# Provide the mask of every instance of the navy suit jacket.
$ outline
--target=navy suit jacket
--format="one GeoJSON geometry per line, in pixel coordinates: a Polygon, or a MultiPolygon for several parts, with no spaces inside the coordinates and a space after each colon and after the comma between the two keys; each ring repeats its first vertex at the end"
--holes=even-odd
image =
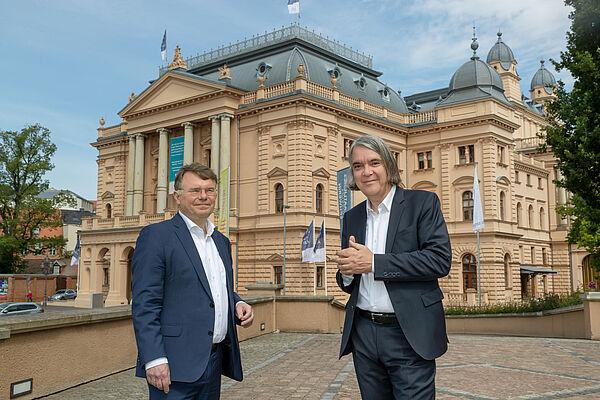
{"type": "MultiPolygon", "coordinates": [[[[444,313],[442,305],[443,294],[438,284],[438,279],[449,274],[451,263],[451,248],[446,226],[437,195],[426,191],[414,190],[405,190],[397,186],[392,205],[387,234],[385,254],[374,254],[374,279],[383,281],[390,297],[396,317],[410,345],[422,358],[430,360],[440,356],[447,350],[447,339],[444,313]]],[[[352,283],[346,287],[343,283],[341,273],[337,271],[337,284],[346,292],[351,294],[346,306],[346,315],[340,353],[340,357],[352,351],[351,335],[361,278],[361,274],[355,274],[352,283]]],[[[349,236],[354,236],[357,243],[365,244],[367,214],[366,201],[357,205],[344,215],[342,235],[342,248],[348,248],[349,236]]]]}
{"type": "MultiPolygon", "coordinates": [[[[171,381],[193,382],[199,379],[205,371],[211,351],[214,322],[214,303],[203,265],[189,230],[180,215],[176,214],[172,219],[144,227],[138,237],[132,263],[132,316],[138,350],[136,376],[145,377],[144,364],[160,357],[168,357],[171,381]]],[[[235,314],[235,304],[242,299],[233,291],[233,277],[230,241],[215,229],[212,238],[225,267],[229,308],[227,338],[222,342],[223,352],[223,375],[241,381],[243,377],[237,333],[234,323],[240,323],[235,314]]]]}

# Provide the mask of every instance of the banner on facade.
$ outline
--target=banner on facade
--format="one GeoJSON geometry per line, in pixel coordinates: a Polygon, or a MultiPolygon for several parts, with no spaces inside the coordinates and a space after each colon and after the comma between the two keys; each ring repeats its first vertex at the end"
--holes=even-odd
{"type": "Polygon", "coordinates": [[[169,163],[169,194],[172,194],[174,191],[174,184],[175,178],[180,169],[183,165],[184,143],[184,138],[182,135],[181,137],[172,138],[170,139],[169,156],[170,154],[169,163]]]}
{"type": "Polygon", "coordinates": [[[226,236],[229,237],[229,222],[230,186],[230,166],[221,171],[219,182],[219,198],[218,202],[219,206],[219,214],[217,218],[217,222],[216,226],[219,231],[226,236]]]}
{"type": "Polygon", "coordinates": [[[343,222],[343,218],[344,214],[352,208],[353,204],[353,196],[352,191],[348,189],[348,185],[349,173],[351,173],[350,166],[338,171],[337,172],[337,182],[338,202],[340,225],[340,236],[342,232],[343,222]]]}

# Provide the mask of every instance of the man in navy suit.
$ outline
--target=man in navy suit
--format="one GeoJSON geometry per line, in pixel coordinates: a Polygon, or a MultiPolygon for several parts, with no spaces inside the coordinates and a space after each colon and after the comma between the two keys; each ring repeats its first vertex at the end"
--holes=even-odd
{"type": "Polygon", "coordinates": [[[211,169],[198,163],[193,163],[182,167],[176,176],[174,198],[179,206],[179,212],[170,220],[147,226],[142,229],[138,238],[132,262],[132,315],[138,351],[136,376],[147,378],[150,399],[219,399],[221,374],[239,381],[243,378],[238,340],[235,323],[247,328],[252,324],[253,311],[233,290],[233,277],[230,241],[217,230],[208,218],[215,208],[217,177],[211,169]]]}
{"type": "Polygon", "coordinates": [[[405,190],[398,186],[400,178],[395,160],[388,146],[379,137],[367,135],[355,140],[350,149],[350,189],[361,191],[368,199],[347,212],[343,218],[342,249],[337,252],[337,282],[342,289],[351,295],[346,306],[346,315],[339,357],[352,352],[358,382],[363,399],[435,399],[435,359],[447,351],[447,339],[442,301],[443,295],[437,279],[448,275],[451,264],[451,247],[439,200],[434,193],[416,190],[405,190]]]}

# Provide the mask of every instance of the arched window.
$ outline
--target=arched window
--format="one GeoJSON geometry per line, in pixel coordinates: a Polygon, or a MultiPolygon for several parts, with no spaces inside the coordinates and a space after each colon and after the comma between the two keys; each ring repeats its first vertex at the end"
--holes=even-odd
{"type": "Polygon", "coordinates": [[[471,191],[467,191],[463,193],[462,197],[463,219],[463,220],[467,221],[468,220],[473,220],[473,211],[474,205],[473,194],[471,191]]]}
{"type": "Polygon", "coordinates": [[[520,202],[518,203],[517,204],[517,226],[522,226],[522,207],[520,202]]]}
{"type": "Polygon", "coordinates": [[[279,213],[283,212],[284,200],[284,189],[282,184],[278,183],[275,186],[275,209],[276,213],[279,213]]]}
{"type": "Polygon", "coordinates": [[[321,184],[317,184],[315,192],[315,205],[316,213],[323,213],[323,185],[321,184]]]}
{"type": "Polygon", "coordinates": [[[503,191],[500,192],[499,201],[499,210],[500,220],[502,220],[502,222],[505,218],[505,195],[503,191]]]}
{"type": "Polygon", "coordinates": [[[511,285],[510,262],[510,257],[508,253],[504,255],[504,270],[505,288],[509,288],[513,285],[511,285]]]}
{"type": "Polygon", "coordinates": [[[467,254],[462,257],[464,292],[468,289],[477,289],[477,268],[476,259],[474,255],[470,254],[467,254]]]}
{"type": "Polygon", "coordinates": [[[105,208],[106,210],[106,216],[107,218],[111,218],[112,216],[112,207],[110,203],[107,203],[105,208]]]}
{"type": "Polygon", "coordinates": [[[545,229],[545,212],[543,207],[541,207],[540,210],[540,223],[539,225],[541,230],[545,229]]]}
{"type": "Polygon", "coordinates": [[[534,215],[533,206],[531,205],[529,205],[528,212],[528,218],[529,228],[534,228],[534,215]]]}

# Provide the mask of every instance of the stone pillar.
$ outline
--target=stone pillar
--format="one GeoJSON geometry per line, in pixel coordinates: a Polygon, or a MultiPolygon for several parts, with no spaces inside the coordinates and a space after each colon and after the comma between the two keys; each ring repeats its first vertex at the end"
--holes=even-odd
{"type": "Polygon", "coordinates": [[[144,168],[144,136],[142,133],[138,133],[135,135],[136,141],[136,146],[134,178],[133,208],[132,213],[134,215],[138,214],[142,210],[143,204],[143,190],[144,168]]]}
{"type": "Polygon", "coordinates": [[[184,150],[183,165],[189,164],[193,162],[193,137],[195,124],[190,122],[185,122],[181,124],[184,128],[184,150]]]}
{"type": "Polygon", "coordinates": [[[168,136],[169,130],[165,128],[156,129],[159,134],[159,151],[158,162],[157,185],[157,213],[163,213],[167,203],[168,181],[167,183],[168,165],[168,136]]]}
{"type": "Polygon", "coordinates": [[[230,140],[231,136],[230,121],[234,116],[231,114],[220,114],[221,123],[220,132],[221,130],[220,153],[220,160],[219,165],[220,169],[217,173],[217,176],[220,176],[220,171],[226,168],[230,165],[230,140]]]}
{"type": "Polygon", "coordinates": [[[218,177],[220,172],[219,167],[219,161],[220,139],[220,125],[218,116],[212,116],[208,118],[212,121],[211,132],[211,167],[218,177]]]}
{"type": "Polygon", "coordinates": [[[126,211],[125,215],[133,215],[134,180],[135,146],[135,135],[128,135],[129,141],[128,157],[127,168],[127,181],[126,204],[126,211]]]}

